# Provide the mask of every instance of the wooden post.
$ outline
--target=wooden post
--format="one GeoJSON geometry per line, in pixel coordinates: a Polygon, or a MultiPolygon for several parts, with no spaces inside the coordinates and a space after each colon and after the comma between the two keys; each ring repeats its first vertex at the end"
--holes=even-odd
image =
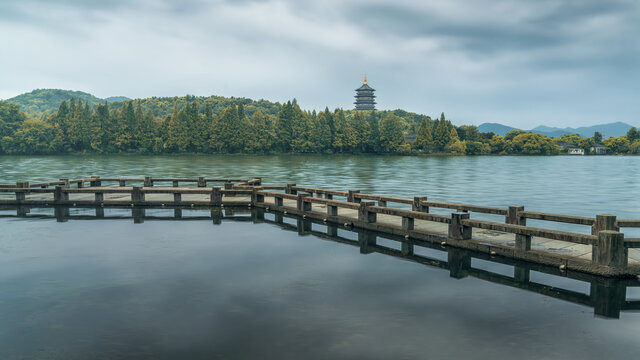
{"type": "Polygon", "coordinates": [[[332,200],[333,198],[333,194],[325,193],[325,199],[327,199],[332,200]]]}
{"type": "Polygon", "coordinates": [[[63,182],[62,186],[67,188],[70,187],[69,179],[67,178],[62,178],[58,180],[62,182],[63,182]]]}
{"type": "MultiPolygon", "coordinates": [[[[15,193],[16,201],[20,202],[26,200],[26,191],[24,192],[17,192],[15,193]]],[[[29,188],[29,182],[23,182],[25,181],[21,182],[16,182],[16,188],[27,189],[29,188]]]]}
{"type": "Polygon", "coordinates": [[[597,214],[595,222],[592,226],[592,235],[597,235],[599,232],[604,230],[619,231],[619,227],[616,224],[616,216],[608,214],[597,214]]]}
{"type": "Polygon", "coordinates": [[[144,187],[153,187],[153,182],[150,176],[145,176],[144,179],[144,187]]]}
{"type": "Polygon", "coordinates": [[[96,192],[94,195],[95,197],[94,201],[97,203],[102,203],[104,200],[104,193],[100,192],[96,192]]]}
{"type": "Polygon", "coordinates": [[[402,226],[403,230],[410,231],[414,230],[414,218],[406,217],[403,216],[402,219],[402,226]]]}
{"type": "Polygon", "coordinates": [[[505,223],[507,224],[522,225],[526,225],[526,218],[522,217],[520,217],[518,213],[522,211],[524,211],[524,206],[509,206],[507,210],[507,214],[505,217],[505,223]]]}
{"type": "Polygon", "coordinates": [[[451,223],[449,224],[448,235],[450,238],[458,240],[467,240],[471,239],[472,235],[472,227],[464,225],[462,221],[469,218],[469,213],[457,212],[451,214],[451,223]]]}
{"type": "Polygon", "coordinates": [[[206,182],[204,177],[198,177],[198,179],[197,186],[200,187],[206,187],[206,182]]]}
{"type": "Polygon", "coordinates": [[[378,200],[378,206],[383,207],[387,207],[387,201],[383,200],[378,200]]]}
{"type": "Polygon", "coordinates": [[[139,204],[144,202],[145,200],[145,195],[142,191],[142,188],[138,186],[133,186],[132,189],[131,196],[131,200],[133,204],[139,204]]]}
{"type": "Polygon", "coordinates": [[[258,203],[264,203],[264,195],[262,194],[258,194],[258,192],[263,190],[263,188],[261,187],[253,187],[252,190],[251,199],[251,203],[252,205],[256,205],[258,203]]]}
{"type": "Polygon", "coordinates": [[[64,186],[57,185],[59,186],[55,186],[54,195],[54,203],[61,203],[69,200],[69,195],[68,193],[64,191],[64,186]]]}
{"type": "Polygon", "coordinates": [[[119,186],[121,187],[125,187],[126,185],[126,181],[121,179],[120,181],[119,179],[119,186]]]}
{"type": "Polygon", "coordinates": [[[376,222],[377,214],[377,213],[369,211],[368,207],[376,205],[375,204],[375,202],[371,201],[367,201],[365,202],[361,202],[358,211],[358,221],[366,223],[372,223],[376,222]]]}
{"type": "MultiPolygon", "coordinates": [[[[507,210],[507,214],[505,217],[505,223],[509,224],[525,226],[526,224],[526,218],[519,215],[520,212],[524,211],[524,206],[509,206],[507,210]]],[[[522,251],[527,251],[531,250],[531,236],[527,235],[517,234],[515,236],[515,249],[522,251]]]]}
{"type": "Polygon", "coordinates": [[[360,193],[360,190],[349,190],[348,192],[347,201],[350,202],[354,202],[358,203],[361,202],[361,199],[355,197],[355,194],[360,193]]]}
{"type": "Polygon", "coordinates": [[[291,184],[286,184],[285,191],[285,193],[290,194],[296,195],[297,193],[298,192],[294,189],[292,188],[296,186],[296,184],[294,183],[289,183],[291,184]]]}
{"type": "Polygon", "coordinates": [[[594,243],[592,249],[592,260],[594,264],[612,267],[626,267],[628,260],[628,250],[624,245],[624,234],[619,232],[608,230],[603,230],[598,233],[598,238],[594,243]]]}
{"type": "Polygon", "coordinates": [[[297,209],[304,212],[312,210],[312,206],[311,202],[307,201],[304,199],[311,196],[308,194],[303,194],[305,193],[301,194],[297,194],[297,209]]]}
{"type": "Polygon", "coordinates": [[[172,182],[172,186],[175,187],[179,187],[179,181],[177,180],[173,180],[172,182]]]}
{"type": "Polygon", "coordinates": [[[338,216],[338,206],[334,205],[331,205],[327,204],[327,215],[330,216],[338,216]]]}
{"type": "Polygon", "coordinates": [[[215,206],[219,206],[222,205],[222,195],[221,188],[219,187],[212,187],[211,191],[210,200],[211,205],[215,206]]]}
{"type": "Polygon", "coordinates": [[[77,182],[77,188],[83,188],[84,184],[84,183],[83,179],[79,179],[81,180],[77,182]]]}
{"type": "Polygon", "coordinates": [[[174,203],[180,203],[182,200],[182,194],[180,193],[175,193],[173,194],[174,199],[174,203]]]}
{"type": "Polygon", "coordinates": [[[92,179],[90,183],[90,186],[95,187],[100,187],[101,185],[101,183],[100,176],[91,176],[92,179]]]}
{"type": "Polygon", "coordinates": [[[447,252],[448,258],[447,262],[449,267],[450,273],[450,277],[458,279],[464,278],[468,276],[471,268],[471,258],[470,254],[466,251],[450,247],[447,252]]]}
{"type": "Polygon", "coordinates": [[[275,206],[277,206],[282,207],[283,205],[283,198],[281,197],[275,196],[274,199],[275,206]]]}
{"type": "Polygon", "coordinates": [[[427,202],[427,197],[425,196],[421,196],[423,197],[414,197],[412,208],[413,211],[417,211],[429,213],[429,207],[421,204],[423,201],[427,202]]]}

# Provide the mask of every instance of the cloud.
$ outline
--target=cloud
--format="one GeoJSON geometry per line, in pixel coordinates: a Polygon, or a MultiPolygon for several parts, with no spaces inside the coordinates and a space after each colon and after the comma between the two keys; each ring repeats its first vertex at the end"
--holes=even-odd
{"type": "Polygon", "coordinates": [[[531,122],[567,126],[587,125],[602,122],[604,117],[637,124],[636,94],[640,51],[634,38],[640,28],[637,1],[515,1],[390,1],[386,0],[322,1],[262,0],[230,1],[113,0],[96,2],[27,0],[0,4],[0,47],[10,50],[0,58],[0,97],[5,98],[36,88],[51,87],[84,90],[102,97],[119,94],[136,97],[190,94],[240,96],[283,101],[296,97],[304,108],[351,107],[353,91],[366,71],[379,96],[379,108],[399,108],[434,115],[443,111],[457,123],[501,122],[515,126],[528,126],[531,122]]]}

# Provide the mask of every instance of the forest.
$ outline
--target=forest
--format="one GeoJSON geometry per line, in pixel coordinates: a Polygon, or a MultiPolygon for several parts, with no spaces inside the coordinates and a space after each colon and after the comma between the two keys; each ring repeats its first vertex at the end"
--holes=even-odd
{"type": "Polygon", "coordinates": [[[603,142],[609,154],[640,154],[640,131],[633,127],[625,136],[603,139],[599,132],[588,138],[573,134],[554,139],[537,133],[514,130],[503,136],[481,132],[473,125],[454,126],[442,113],[437,119],[401,110],[387,111],[326,110],[319,112],[302,110],[295,99],[284,104],[233,98],[184,96],[171,98],[151,98],[108,103],[91,103],[78,98],[63,100],[55,112],[38,117],[21,111],[19,105],[0,100],[0,154],[138,153],[144,154],[193,153],[229,154],[234,153],[267,154],[273,153],[438,154],[460,155],[507,154],[552,155],[562,153],[556,144],[561,141],[583,148],[588,155],[592,144],[603,142]]]}

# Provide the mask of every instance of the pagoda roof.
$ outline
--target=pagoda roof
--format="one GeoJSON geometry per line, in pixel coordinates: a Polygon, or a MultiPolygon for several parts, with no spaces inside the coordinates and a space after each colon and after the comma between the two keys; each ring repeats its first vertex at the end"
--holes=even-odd
{"type": "Polygon", "coordinates": [[[368,84],[364,83],[361,87],[355,90],[355,91],[366,90],[375,91],[375,89],[371,88],[368,84]]]}

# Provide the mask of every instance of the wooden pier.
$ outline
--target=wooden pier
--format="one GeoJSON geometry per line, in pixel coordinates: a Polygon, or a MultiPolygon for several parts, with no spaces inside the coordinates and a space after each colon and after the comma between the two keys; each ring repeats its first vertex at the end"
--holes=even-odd
{"type": "MultiPolygon", "coordinates": [[[[511,206],[504,208],[431,201],[424,197],[404,198],[362,193],[356,190],[342,191],[299,186],[295,184],[279,185],[263,185],[260,178],[245,179],[199,178],[104,178],[95,176],[90,178],[73,180],[65,179],[43,183],[18,182],[14,184],[0,185],[0,205],[16,206],[19,212],[25,213],[29,207],[129,207],[133,208],[156,207],[254,207],[329,224],[337,224],[353,229],[361,229],[394,236],[399,236],[407,240],[406,254],[413,252],[409,241],[418,240],[499,257],[515,259],[557,267],[562,271],[576,271],[611,277],[635,277],[640,275],[640,239],[626,238],[620,228],[640,228],[640,220],[624,220],[608,214],[584,217],[525,211],[524,206],[511,206]],[[588,226],[589,233],[570,232],[527,226],[527,219],[588,226]],[[504,216],[504,223],[470,218],[477,213],[504,216]],[[447,215],[432,213],[429,209],[446,209],[454,211],[447,215]],[[208,184],[222,184],[216,188],[208,184]]],[[[369,241],[375,244],[375,237],[369,241]]]]}

